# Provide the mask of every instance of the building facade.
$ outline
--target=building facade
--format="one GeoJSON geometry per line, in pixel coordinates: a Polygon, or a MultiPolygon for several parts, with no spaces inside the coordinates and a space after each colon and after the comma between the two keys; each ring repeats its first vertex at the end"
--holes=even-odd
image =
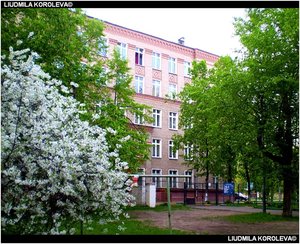
{"type": "MultiPolygon", "coordinates": [[[[145,124],[142,118],[133,115],[131,119],[136,126],[143,126],[149,133],[149,144],[153,145],[150,154],[150,159],[141,166],[141,173],[149,175],[175,175],[170,181],[171,188],[183,188],[183,181],[187,181],[188,185],[192,188],[192,183],[201,181],[195,177],[195,172],[184,164],[184,156],[188,154],[189,148],[175,152],[172,149],[173,145],[172,136],[175,134],[180,134],[183,132],[179,129],[180,103],[177,94],[181,92],[186,84],[192,82],[189,73],[193,60],[206,60],[208,67],[212,67],[214,63],[218,60],[219,56],[194,48],[188,47],[184,45],[184,38],[180,38],[177,43],[166,40],[108,22],[104,22],[105,26],[104,32],[105,36],[105,40],[108,47],[108,52],[111,52],[114,48],[118,48],[122,58],[127,59],[133,78],[133,87],[136,91],[135,100],[152,108],[153,124],[145,124]],[[176,175],[192,175],[192,178],[176,178],[176,175]]],[[[146,179],[155,183],[157,188],[166,188],[166,180],[160,177],[146,179]]]]}

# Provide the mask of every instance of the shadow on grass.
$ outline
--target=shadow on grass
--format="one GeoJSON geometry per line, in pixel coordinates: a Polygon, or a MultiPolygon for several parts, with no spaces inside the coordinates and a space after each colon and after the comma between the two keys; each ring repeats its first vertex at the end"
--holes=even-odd
{"type": "Polygon", "coordinates": [[[211,220],[209,219],[223,220],[234,223],[263,223],[267,222],[286,221],[299,221],[299,217],[283,217],[279,215],[272,215],[269,213],[252,213],[250,214],[243,214],[224,216],[221,217],[221,216],[209,218],[209,217],[205,219],[211,220]]]}

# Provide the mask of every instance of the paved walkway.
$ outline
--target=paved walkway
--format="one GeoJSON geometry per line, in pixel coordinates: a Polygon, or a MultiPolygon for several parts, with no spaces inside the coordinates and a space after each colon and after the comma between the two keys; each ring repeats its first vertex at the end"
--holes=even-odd
{"type": "MultiPolygon", "coordinates": [[[[247,213],[251,213],[262,212],[262,209],[250,207],[248,206],[241,206],[237,207],[231,206],[227,206],[217,205],[219,206],[211,205],[207,206],[199,205],[188,205],[192,208],[199,209],[211,210],[228,211],[233,211],[247,213]]],[[[281,215],[282,214],[282,210],[271,210],[267,209],[266,212],[268,213],[281,215]]],[[[293,211],[293,216],[299,216],[299,211],[293,211]]]]}

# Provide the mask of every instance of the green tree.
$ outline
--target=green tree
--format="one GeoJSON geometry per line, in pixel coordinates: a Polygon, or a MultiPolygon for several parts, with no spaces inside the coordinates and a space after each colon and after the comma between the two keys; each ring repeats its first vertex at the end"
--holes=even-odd
{"type": "Polygon", "coordinates": [[[257,143],[262,156],[263,169],[266,171],[268,166],[267,161],[269,159],[277,163],[284,183],[284,197],[283,216],[292,216],[292,211],[291,204],[292,198],[292,194],[298,175],[296,169],[298,162],[298,136],[299,116],[298,118],[299,80],[299,14],[298,9],[248,9],[248,20],[239,19],[235,21],[236,33],[245,47],[244,54],[244,59],[243,63],[245,68],[250,75],[248,83],[249,89],[248,102],[253,108],[255,118],[257,138],[257,143]]]}
{"type": "Polygon", "coordinates": [[[142,117],[145,122],[151,121],[149,107],[145,105],[137,103],[133,98],[135,94],[135,90],[131,86],[133,77],[129,75],[128,60],[122,60],[118,51],[114,49],[113,56],[106,64],[109,71],[106,75],[108,83],[108,89],[111,94],[104,99],[97,102],[102,103],[98,118],[94,120],[94,123],[98,124],[105,128],[109,127],[118,132],[113,136],[108,137],[107,139],[113,150],[117,147],[116,146],[120,140],[123,142],[119,153],[122,160],[129,163],[130,169],[133,173],[137,172],[139,166],[147,160],[149,155],[149,146],[147,143],[148,135],[143,127],[134,125],[127,115],[130,114],[142,117]],[[125,140],[121,138],[126,138],[125,140]]]}
{"type": "Polygon", "coordinates": [[[218,176],[222,181],[233,182],[235,178],[237,168],[236,164],[237,160],[236,148],[238,147],[235,131],[236,127],[235,117],[230,114],[235,114],[234,108],[230,107],[231,100],[231,89],[226,89],[226,87],[231,86],[231,79],[235,79],[238,74],[233,61],[228,57],[224,57],[219,60],[213,69],[208,70],[205,61],[197,62],[193,62],[193,67],[191,71],[192,77],[192,83],[185,86],[184,90],[179,94],[182,101],[181,110],[180,126],[184,129],[184,134],[175,136],[174,138],[176,142],[177,148],[182,148],[187,145],[191,146],[191,157],[186,162],[198,171],[199,175],[206,175],[206,190],[208,190],[208,183],[209,175],[218,176]],[[226,84],[222,81],[226,79],[226,84]],[[235,72],[235,76],[231,75],[235,72]]]}
{"type": "Polygon", "coordinates": [[[210,122],[206,109],[208,101],[209,103],[209,98],[206,93],[199,93],[202,91],[208,90],[210,86],[208,78],[209,72],[205,60],[198,63],[193,61],[193,68],[191,69],[192,83],[185,86],[183,91],[179,95],[182,102],[181,107],[180,122],[179,126],[184,129],[184,135],[175,135],[173,138],[175,142],[175,147],[178,148],[186,146],[190,147],[190,155],[186,155],[186,164],[197,170],[198,175],[203,176],[205,175],[206,189],[206,194],[208,191],[208,182],[212,167],[211,160],[214,160],[211,156],[210,138],[208,132],[208,125],[210,122]]]}
{"type": "MultiPolygon", "coordinates": [[[[128,162],[132,172],[136,171],[139,165],[147,159],[149,154],[149,147],[147,143],[147,133],[141,129],[132,128],[125,111],[132,114],[142,114],[148,107],[134,102],[134,92],[130,85],[132,78],[129,74],[128,61],[121,60],[117,53],[113,53],[111,58],[101,56],[101,51],[107,50],[103,38],[103,30],[106,26],[101,21],[85,16],[80,9],[58,9],[20,8],[10,9],[2,10],[1,19],[1,39],[2,43],[1,48],[2,54],[7,54],[10,45],[14,47],[18,40],[24,41],[18,48],[29,48],[39,54],[41,58],[37,60],[45,72],[49,73],[52,77],[62,81],[65,86],[72,89],[72,95],[85,106],[86,113],[81,115],[81,119],[86,120],[93,124],[97,124],[105,128],[110,127],[116,131],[115,135],[108,134],[107,139],[113,151],[116,146],[116,141],[124,138],[120,155],[121,160],[128,162]],[[98,108],[101,103],[101,112],[98,108]]],[[[145,119],[150,118],[145,115],[145,119]]]]}

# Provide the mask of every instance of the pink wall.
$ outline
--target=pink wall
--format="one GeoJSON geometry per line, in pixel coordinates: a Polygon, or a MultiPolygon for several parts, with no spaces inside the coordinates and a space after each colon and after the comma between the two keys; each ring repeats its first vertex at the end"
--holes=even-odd
{"type": "MultiPolygon", "coordinates": [[[[183,133],[179,130],[170,130],[168,126],[169,112],[178,112],[180,116],[180,101],[166,99],[170,83],[177,85],[177,92],[181,91],[186,83],[191,81],[189,77],[184,75],[184,61],[192,62],[195,59],[199,60],[203,59],[207,60],[208,65],[211,66],[216,62],[219,57],[215,55],[202,51],[198,49],[185,46],[143,33],[106,22],[106,28],[104,32],[108,41],[110,47],[110,51],[121,42],[127,44],[127,56],[132,75],[144,76],[144,94],[136,94],[135,99],[139,102],[150,106],[156,109],[162,110],[162,128],[156,128],[149,124],[149,142],[152,142],[152,138],[158,138],[162,140],[162,157],[158,159],[149,157],[151,158],[140,168],[145,168],[147,174],[151,174],[153,168],[157,168],[162,170],[162,174],[168,174],[168,169],[174,169],[178,170],[178,174],[183,174],[188,168],[182,164],[184,159],[180,155],[178,159],[169,159],[168,154],[168,142],[174,134],[183,133]],[[143,66],[135,65],[135,47],[144,49],[144,61],[143,66]],[[152,69],[152,52],[156,52],[161,54],[161,70],[152,69]],[[161,86],[161,97],[156,97],[152,96],[152,79],[160,80],[161,86]],[[168,64],[169,57],[176,58],[176,74],[169,73],[168,64]]],[[[180,150],[179,155],[184,154],[180,150]]]]}

